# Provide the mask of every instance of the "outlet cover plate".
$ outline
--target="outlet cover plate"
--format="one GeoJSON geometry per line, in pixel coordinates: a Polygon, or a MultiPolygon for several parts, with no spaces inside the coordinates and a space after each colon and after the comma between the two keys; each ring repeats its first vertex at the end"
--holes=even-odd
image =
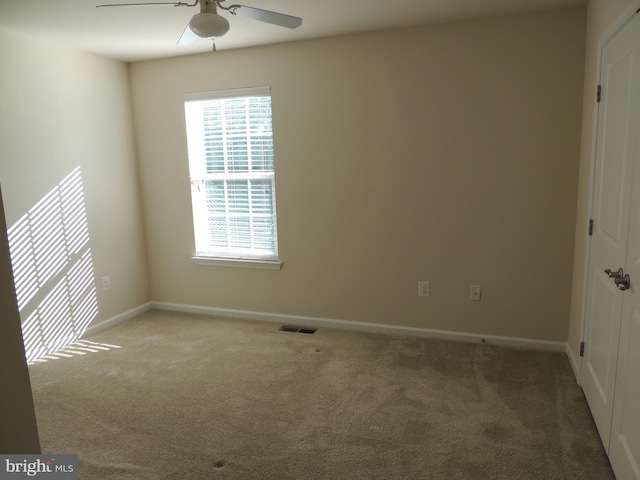
{"type": "Polygon", "coordinates": [[[482,292],[481,286],[477,285],[471,285],[470,288],[470,300],[475,301],[480,301],[481,299],[481,290],[482,292]]]}

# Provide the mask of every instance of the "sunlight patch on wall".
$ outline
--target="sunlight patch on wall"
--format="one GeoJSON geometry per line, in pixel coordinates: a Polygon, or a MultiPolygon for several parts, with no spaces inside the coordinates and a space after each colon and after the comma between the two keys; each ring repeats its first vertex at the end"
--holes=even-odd
{"type": "Polygon", "coordinates": [[[97,292],[89,242],[89,234],[81,171],[79,166],[46,195],[8,230],[8,235],[17,300],[22,320],[22,328],[27,360],[30,363],[75,341],[83,334],[98,312],[97,292]]]}

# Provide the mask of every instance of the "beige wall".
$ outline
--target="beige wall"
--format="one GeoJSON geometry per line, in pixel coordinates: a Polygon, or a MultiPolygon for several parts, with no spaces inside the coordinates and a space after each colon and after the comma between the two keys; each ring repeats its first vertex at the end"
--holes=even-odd
{"type": "Polygon", "coordinates": [[[595,100],[597,81],[599,70],[599,44],[609,32],[610,28],[626,14],[630,14],[631,7],[640,8],[640,3],[636,0],[591,0],[588,7],[587,24],[587,36],[584,87],[584,100],[582,122],[582,134],[580,160],[576,233],[569,333],[569,343],[570,353],[576,365],[579,357],[579,346],[583,336],[585,269],[588,250],[588,240],[587,229],[590,216],[591,188],[593,164],[593,146],[594,140],[596,104],[595,100]]]}
{"type": "Polygon", "coordinates": [[[556,341],[566,341],[569,315],[584,66],[585,9],[568,10],[399,30],[136,63],[130,69],[151,282],[151,297],[156,301],[234,309],[556,341]],[[270,84],[273,103],[279,241],[283,270],[267,271],[200,266],[192,264],[193,241],[182,99],[185,92],[270,84]],[[431,281],[431,298],[417,297],[417,280],[431,281]],[[469,284],[483,285],[483,301],[469,302],[469,284]]]}
{"type": "Polygon", "coordinates": [[[25,359],[19,316],[14,289],[6,233],[6,229],[2,197],[0,191],[0,338],[2,342],[0,350],[0,383],[2,387],[2,395],[0,395],[0,452],[4,454],[14,454],[41,453],[32,398],[30,381],[25,359]]]}
{"type": "Polygon", "coordinates": [[[7,223],[10,227],[75,168],[80,166],[83,179],[91,247],[96,279],[110,275],[113,289],[104,292],[98,282],[99,313],[94,323],[111,318],[148,301],[147,273],[131,113],[127,65],[70,49],[41,40],[0,32],[0,182],[3,188],[7,223]]]}

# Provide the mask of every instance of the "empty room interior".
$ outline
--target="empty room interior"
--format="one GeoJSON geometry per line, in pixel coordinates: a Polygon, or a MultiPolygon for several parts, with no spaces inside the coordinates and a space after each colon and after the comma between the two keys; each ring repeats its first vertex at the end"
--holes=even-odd
{"type": "MultiPolygon", "coordinates": [[[[186,55],[175,42],[182,31],[172,32],[168,49],[153,51],[155,36],[126,37],[139,26],[152,33],[155,7],[148,7],[149,22],[126,22],[131,8],[95,9],[100,2],[67,0],[60,9],[39,0],[26,7],[0,3],[0,181],[6,238],[2,241],[0,351],[2,394],[0,453],[79,454],[80,478],[288,479],[301,478],[547,478],[640,479],[639,384],[625,373],[640,367],[640,315],[634,309],[634,162],[640,162],[640,117],[637,61],[607,85],[609,45],[636,42],[622,38],[638,21],[639,0],[565,0],[497,2],[483,10],[473,2],[428,1],[386,6],[388,18],[348,30],[359,11],[346,3],[257,1],[250,5],[303,17],[295,37],[220,7],[231,28],[219,41],[197,40],[186,55]],[[205,184],[196,180],[185,106],[194,99],[258,92],[270,100],[272,171],[259,177],[272,212],[269,256],[209,255],[197,247],[200,230],[212,231],[214,220],[199,229],[195,201],[205,184]],[[629,198],[618,217],[625,241],[598,290],[602,236],[609,222],[600,211],[614,211],[627,197],[599,200],[613,184],[629,198]],[[253,29],[257,35],[272,28],[279,36],[269,43],[233,44],[235,27],[253,29]],[[606,136],[604,107],[628,112],[625,134],[606,136]],[[603,141],[623,142],[631,162],[609,166],[603,141]],[[109,32],[114,50],[102,52],[91,36],[118,16],[120,24],[109,32]],[[332,30],[315,29],[314,10],[334,9],[332,30]],[[414,23],[394,16],[394,9],[415,8],[414,23]],[[614,96],[628,79],[631,94],[614,96]],[[618,318],[599,327],[598,314],[618,318]]],[[[198,9],[162,7],[186,24],[198,9]]],[[[219,184],[248,182],[254,204],[258,181],[241,176],[219,184]]],[[[382,2],[357,3],[364,10],[382,8],[382,2]]]]}

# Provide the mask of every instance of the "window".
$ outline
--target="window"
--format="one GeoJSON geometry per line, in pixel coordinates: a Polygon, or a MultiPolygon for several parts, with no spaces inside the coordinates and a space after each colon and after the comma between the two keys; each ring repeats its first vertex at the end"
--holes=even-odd
{"type": "Polygon", "coordinates": [[[269,87],[189,94],[185,95],[185,107],[195,240],[195,260],[245,261],[239,266],[247,266],[257,262],[271,263],[279,267],[277,241],[272,124],[270,91],[269,87]]]}

